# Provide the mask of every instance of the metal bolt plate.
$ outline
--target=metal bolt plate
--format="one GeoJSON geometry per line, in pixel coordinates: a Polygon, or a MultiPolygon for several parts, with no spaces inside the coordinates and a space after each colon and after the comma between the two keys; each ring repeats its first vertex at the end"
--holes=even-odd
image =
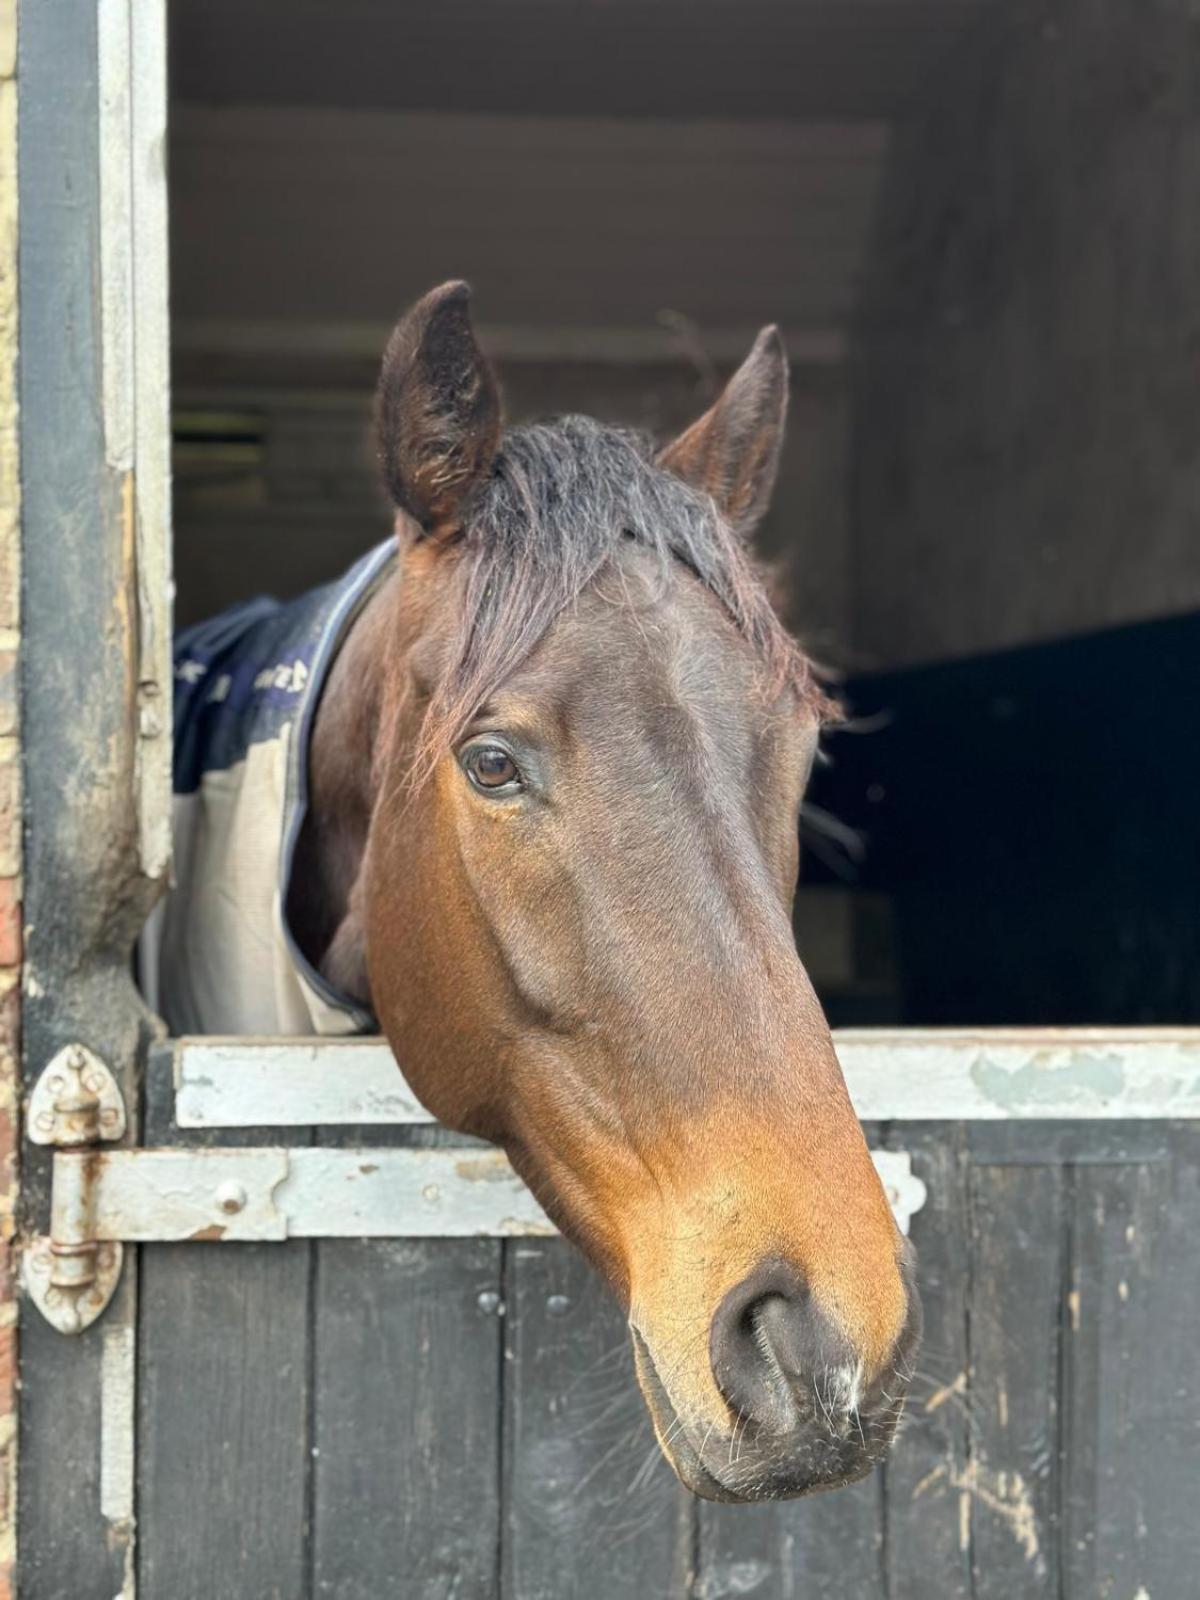
{"type": "Polygon", "coordinates": [[[42,1071],[30,1095],[26,1124],[29,1141],[41,1145],[68,1147],[121,1139],[126,1129],[125,1110],[119,1087],[105,1063],[83,1044],[72,1044],[59,1051],[42,1071]]]}
{"type": "Polygon", "coordinates": [[[65,1334],[78,1334],[97,1320],[107,1306],[120,1277],[123,1249],[120,1243],[106,1242],[95,1247],[90,1278],[78,1287],[67,1287],[55,1282],[60,1264],[56,1261],[50,1238],[38,1235],[30,1244],[23,1255],[22,1274],[26,1292],[45,1318],[58,1331],[65,1334]]]}

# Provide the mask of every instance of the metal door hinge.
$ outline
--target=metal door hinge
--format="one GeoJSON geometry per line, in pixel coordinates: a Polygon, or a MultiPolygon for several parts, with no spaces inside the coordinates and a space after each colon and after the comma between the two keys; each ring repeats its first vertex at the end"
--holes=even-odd
{"type": "Polygon", "coordinates": [[[123,1251],[120,1242],[99,1240],[94,1224],[95,1182],[101,1159],[100,1142],[122,1139],[126,1129],[126,1113],[120,1089],[108,1066],[85,1045],[73,1044],[60,1051],[41,1073],[30,1096],[26,1124],[30,1141],[55,1148],[51,1185],[50,1234],[33,1238],[23,1257],[23,1277],[28,1294],[51,1325],[65,1334],[79,1333],[98,1318],[110,1300],[120,1276],[123,1251]]]}
{"type": "MultiPolygon", "coordinates": [[[[297,1238],[425,1238],[538,1236],[556,1231],[500,1150],[488,1148],[282,1147],[103,1149],[100,1143],[121,1137],[126,1121],[118,1086],[104,1064],[83,1046],[73,1046],[53,1059],[36,1086],[29,1105],[30,1138],[54,1146],[49,1235],[33,1239],[24,1256],[25,1283],[32,1299],[53,1326],[64,1333],[80,1333],[104,1311],[120,1277],[123,1245],[174,1242],[274,1242],[297,1238]]],[[[923,1205],[927,1192],[906,1151],[871,1152],[897,1223],[906,1234],[911,1216],[923,1205]]]]}
{"type": "Polygon", "coordinates": [[[27,1118],[27,1134],[32,1143],[66,1148],[122,1139],[126,1128],[125,1108],[118,1084],[103,1060],[84,1045],[73,1044],[59,1051],[41,1073],[30,1096],[27,1118]]]}

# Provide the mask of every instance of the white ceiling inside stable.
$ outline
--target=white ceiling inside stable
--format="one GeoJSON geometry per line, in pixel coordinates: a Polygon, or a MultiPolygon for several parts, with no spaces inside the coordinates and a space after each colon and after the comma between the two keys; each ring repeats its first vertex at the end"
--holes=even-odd
{"type": "Polygon", "coordinates": [[[262,371],[282,362],[345,371],[375,361],[383,332],[405,302],[448,275],[472,278],[480,321],[497,355],[628,361],[680,354],[680,320],[697,325],[708,357],[731,359],[761,322],[780,320],[797,358],[825,362],[840,356],[890,119],[905,107],[977,16],[982,0],[452,0],[400,6],[391,0],[173,0],[171,140],[175,342],[186,373],[262,371]]]}

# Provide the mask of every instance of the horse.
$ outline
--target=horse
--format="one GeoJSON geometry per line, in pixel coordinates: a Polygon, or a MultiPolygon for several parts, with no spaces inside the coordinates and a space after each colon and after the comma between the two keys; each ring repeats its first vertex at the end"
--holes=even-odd
{"type": "MultiPolygon", "coordinates": [[[[922,1321],[912,1253],[895,1225],[844,1084],[826,1021],[795,947],[790,913],[798,871],[800,807],[823,724],[835,713],[808,659],[777,618],[748,542],[771,494],[784,430],[789,372],[779,331],[766,327],[713,406],[667,447],[580,416],[506,429],[496,377],[474,338],[467,285],[453,281],[427,294],[398,322],[384,354],[375,407],[377,446],[395,529],[347,589],[335,586],[315,610],[259,610],[184,648],[176,679],[227,745],[234,708],[260,718],[217,774],[199,845],[181,845],[168,915],[193,1002],[169,1022],[208,1032],[381,1027],[421,1102],[446,1126],[499,1144],[550,1217],[601,1273],[626,1310],[636,1374],[662,1450],[685,1485],[703,1497],[740,1503],[787,1497],[860,1479],[887,1453],[903,1404],[922,1321]],[[297,794],[280,859],[223,834],[261,819],[263,806],[229,801],[231,772],[249,772],[281,728],[289,736],[292,779],[271,790],[297,794]],[[278,657],[298,615],[319,659],[232,661],[230,641],[267,638],[278,657]],[[264,978],[255,963],[277,934],[311,1004],[288,1012],[280,970],[264,978]]],[[[203,781],[193,771],[179,803],[194,803],[203,781]]],[[[176,766],[195,766],[182,737],[176,766]]]]}

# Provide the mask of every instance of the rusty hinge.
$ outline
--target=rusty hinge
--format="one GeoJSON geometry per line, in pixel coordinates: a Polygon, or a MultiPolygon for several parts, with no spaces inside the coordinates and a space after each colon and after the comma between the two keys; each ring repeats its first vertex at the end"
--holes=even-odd
{"type": "MultiPolygon", "coordinates": [[[[31,1298],[53,1327],[64,1333],[79,1333],[99,1317],[111,1298],[121,1272],[123,1245],[190,1241],[271,1242],[297,1238],[427,1238],[539,1236],[554,1228],[500,1150],[471,1147],[418,1148],[301,1146],[104,1149],[125,1132],[125,1115],[118,1085],[102,1061],[80,1044],[58,1054],[39,1078],[29,1103],[29,1138],[54,1148],[49,1234],[32,1239],[24,1255],[24,1281],[31,1298]]],[[[871,1152],[898,1224],[904,1233],[927,1192],[906,1151],[871,1152]]],[[[231,1091],[227,1116],[246,1103],[231,1091]]]]}
{"type": "Polygon", "coordinates": [[[27,1293],[53,1327],[64,1333],[78,1333],[95,1321],[108,1304],[120,1276],[123,1250],[120,1242],[98,1241],[93,1223],[94,1180],[101,1156],[100,1143],[122,1139],[126,1128],[125,1109],[119,1086],[106,1064],[83,1044],[72,1044],[59,1051],[42,1072],[29,1099],[26,1126],[30,1142],[53,1147],[50,1232],[33,1238],[23,1256],[23,1275],[27,1293]]]}

